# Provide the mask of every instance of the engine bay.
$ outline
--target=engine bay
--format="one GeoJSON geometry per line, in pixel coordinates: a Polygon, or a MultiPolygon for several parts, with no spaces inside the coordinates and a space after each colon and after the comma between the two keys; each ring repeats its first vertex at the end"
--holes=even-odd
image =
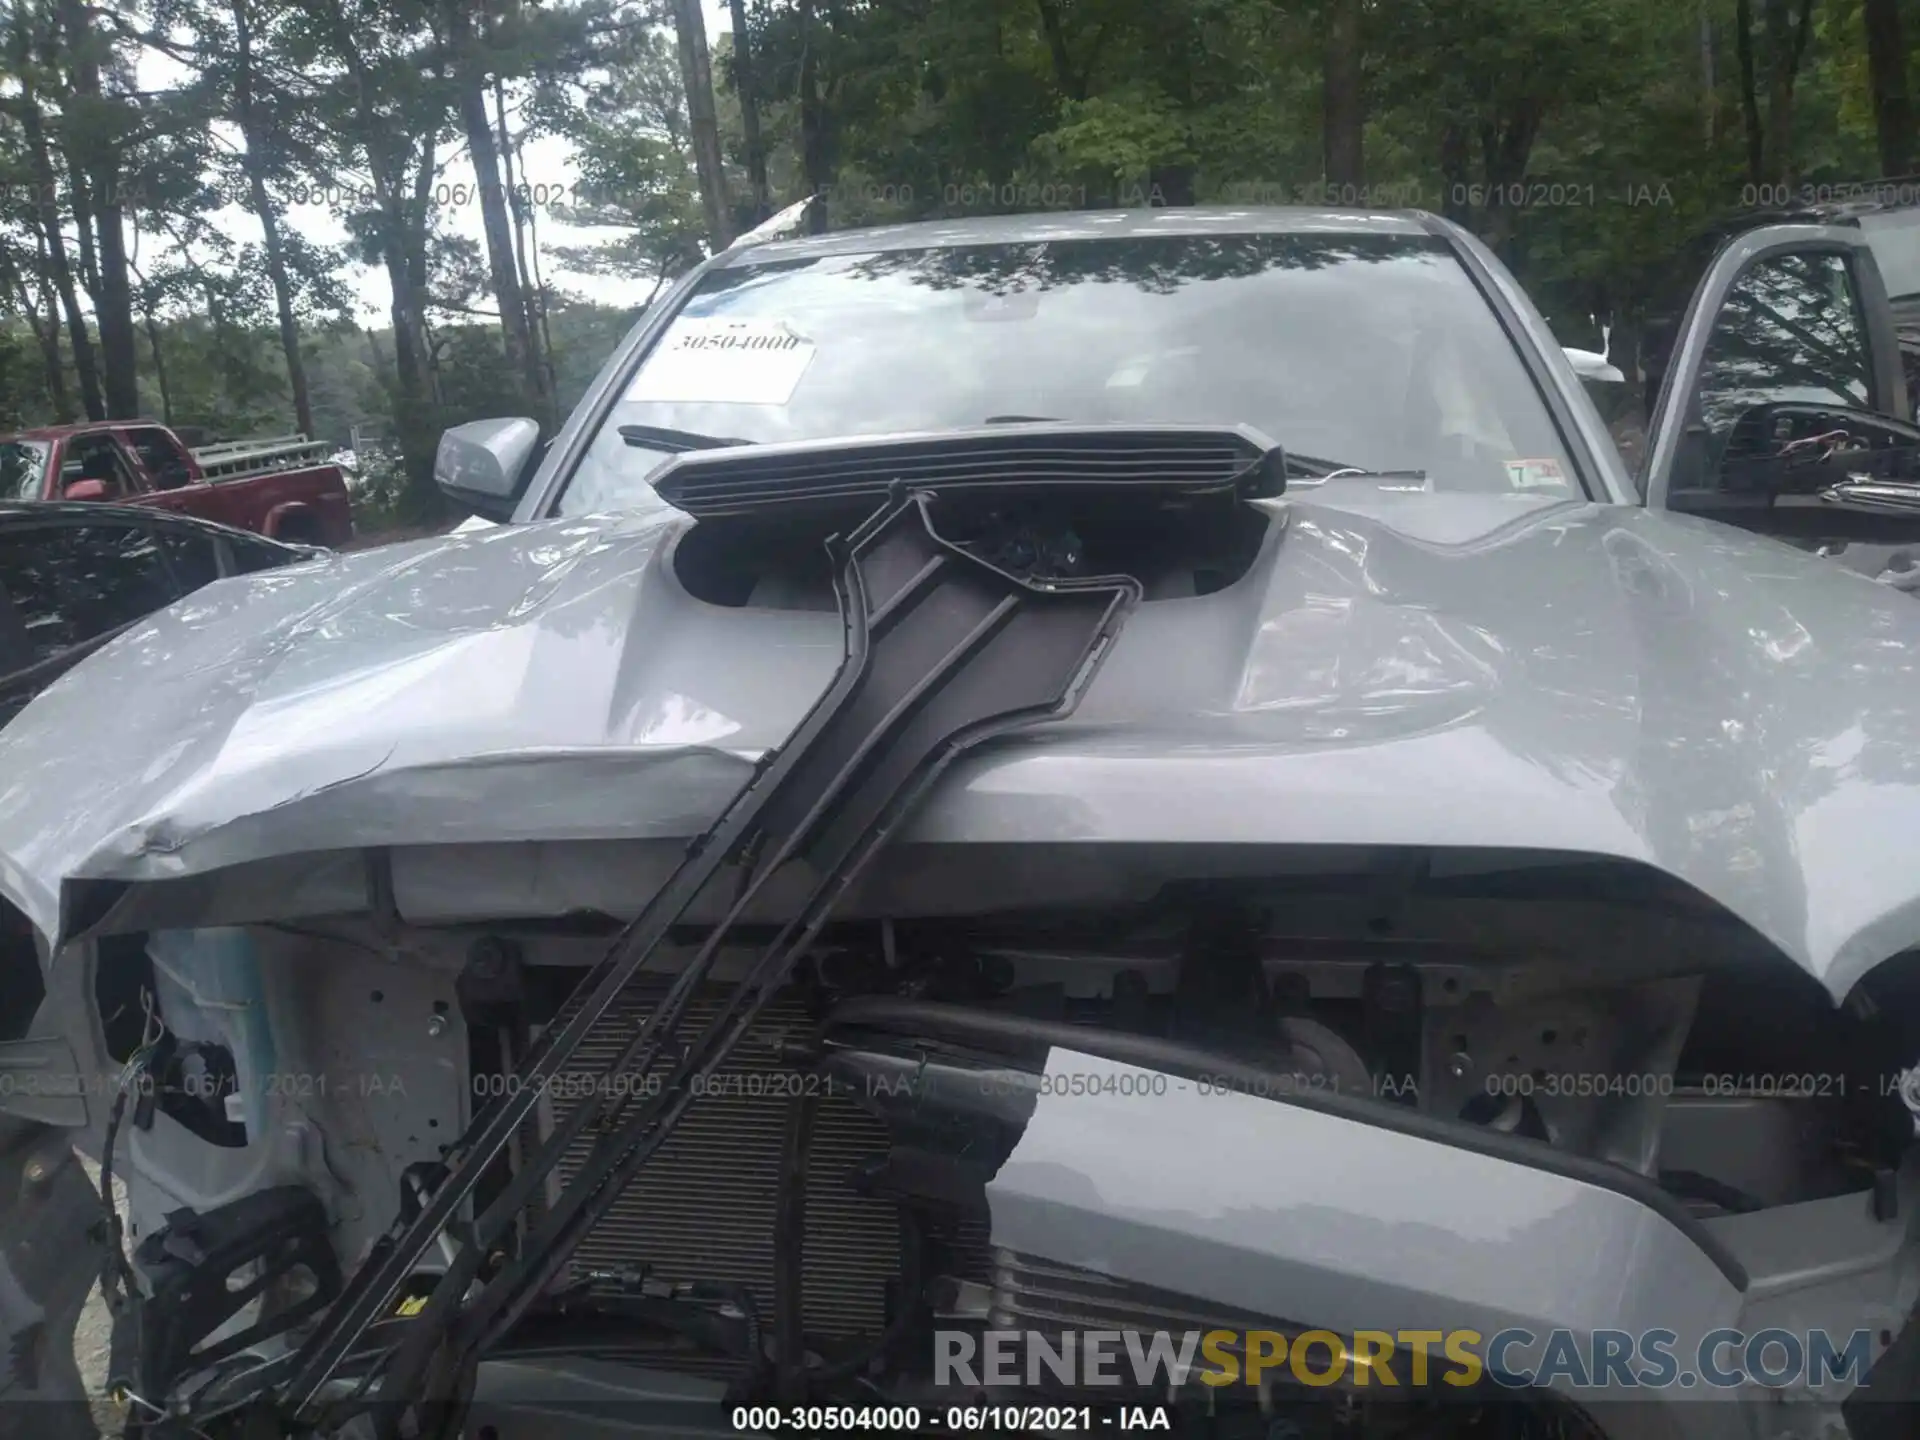
{"type": "MultiPolygon", "coordinates": [[[[1651,959],[1606,984],[1573,936],[1528,957],[1486,939],[1612,912],[1624,936],[1678,926],[1700,949],[1737,941],[1678,892],[1630,907],[1588,900],[1596,874],[1525,870],[1526,900],[1419,878],[1402,894],[1350,892],[1377,877],[1275,883],[1174,882],[1129,908],[830,926],[695,1094],[684,1119],[492,1351],[501,1361],[559,1352],[604,1358],[720,1387],[715,1424],[739,1406],[882,1403],[935,1417],[962,1405],[1010,1403],[1007,1389],[934,1376],[935,1335],[1277,1328],[1294,1334],[1322,1322],[1278,1294],[1261,1310],[1089,1268],[1005,1243],[990,1188],[1043,1106],[1069,1094],[1093,1057],[1113,1067],[1085,1088],[1124,1108],[1149,1163],[1160,1109],[1177,1103],[1330,1109],[1546,1166],[1601,1167],[1734,1267],[1716,1221],[1830,1203],[1885,1204],[1914,1127],[1905,1101],[1879,1078],[1908,1038],[1886,1020],[1836,1012],[1783,968],[1651,959]]],[[[493,1099],[538,1082],[541,1103],[469,1208],[477,1216],[589,1095],[643,1101],[659,1086],[611,1062],[701,952],[698,933],[676,936],[565,1071],[530,1081],[520,1062],[558,1022],[605,944],[590,923],[389,932],[343,923],[249,931],[286,1064],[320,1066],[303,1086],[250,1073],[251,1038],[224,1026],[203,967],[210,942],[153,937],[106,950],[96,980],[103,1017],[137,1005],[183,1035],[153,1114],[134,1156],[131,1243],[150,1264],[182,1219],[148,1171],[223,1143],[215,1117],[245,1132],[225,1162],[296,1193],[364,1212],[341,1262],[351,1267],[378,1246],[380,1195],[348,1195],[336,1160],[370,1112],[402,1117],[413,1146],[374,1136],[379,1164],[348,1177],[364,1190],[385,1174],[403,1216],[444,1176],[444,1144],[493,1099]],[[391,1050],[338,1048],[338,1035],[384,1033],[400,1001],[417,1033],[391,1050]],[[301,1011],[334,1036],[331,1062],[299,1040],[301,1011]]],[[[1304,1436],[1604,1434],[1542,1392],[1517,1422],[1513,1392],[1419,1404],[1301,1386],[1281,1376],[1257,1394],[1215,1396],[1190,1383],[1138,1394],[1041,1383],[1014,1392],[1039,1405],[1164,1403],[1192,1434],[1265,1435],[1283,1420],[1304,1436]]],[[[689,1027],[716,1017],[754,960],[750,934],[735,936],[684,1012],[689,1027]]],[[[562,1195],[591,1153],[591,1133],[570,1145],[542,1194],[562,1195]]],[[[430,1294],[459,1241],[428,1257],[400,1310],[430,1294]]],[[[283,1337],[233,1353],[261,1365],[302,1333],[303,1310],[283,1337]]],[[[297,1303],[300,1285],[245,1296],[256,1314],[297,1303]]],[[[217,1391],[230,1354],[181,1376],[217,1391]]],[[[538,1224],[536,1208],[501,1246],[500,1265],[538,1224]]],[[[351,1394],[357,1351],[330,1388],[351,1394]]]]}
{"type": "Polygon", "coordinates": [[[110,1222],[103,1285],[115,1317],[115,1373],[155,1435],[372,1434],[382,1440],[464,1437],[489,1366],[602,1356],[710,1390],[701,1430],[861,1403],[952,1431],[981,1409],[1032,1399],[1060,1417],[1131,1401],[1193,1435],[1604,1435],[1562,1392],[1476,1366],[1404,1397],[1367,1389],[1360,1334],[1626,1334],[1659,1324],[1701,1342],[1729,1325],[1852,1328],[1884,1359],[1916,1299],[1902,1209],[1919,1202],[1910,1004],[1833,1006],[1818,982],[1685,885],[1623,862],[1535,853],[1017,846],[1018,889],[983,891],[978,853],[905,862],[937,905],[880,907],[856,886],[949,764],[972,746],[1070,713],[1146,588],[1138,578],[1009,567],[1004,527],[975,533],[926,493],[901,494],[829,551],[847,658],[830,686],[628,921],[581,912],[438,926],[399,915],[389,854],[371,860],[370,913],[121,936],[101,946],[93,997],[121,1076],[103,1134],[102,1196],[127,1127],[132,1234],[110,1222]],[[1238,1390],[1147,1365],[1121,1383],[1074,1362],[1094,1334],[1223,1336],[1238,1390]],[[1029,1345],[1023,1373],[966,1366],[1011,1333],[1029,1345]],[[1300,1368],[1308,1337],[1321,1337],[1350,1386],[1300,1368]],[[1294,1337],[1291,1371],[1265,1374],[1259,1337],[1294,1337]]]}

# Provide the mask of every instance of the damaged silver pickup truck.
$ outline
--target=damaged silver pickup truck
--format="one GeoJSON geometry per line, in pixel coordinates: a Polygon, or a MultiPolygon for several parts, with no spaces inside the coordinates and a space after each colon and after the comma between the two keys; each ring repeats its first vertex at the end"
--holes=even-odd
{"type": "Polygon", "coordinates": [[[1871,258],[1843,228],[1785,226],[1743,238],[1714,267],[1683,330],[1637,487],[1545,325],[1483,246],[1432,216],[1192,210],[939,224],[763,243],[716,256],[651,311],[550,446],[520,420],[463,427],[441,449],[448,487],[513,524],[219,581],[127,632],[36,698],[0,736],[0,892],[6,899],[0,1310],[14,1356],[8,1434],[82,1425],[64,1345],[96,1276],[116,1311],[113,1370],[135,1435],[465,1437],[1162,1428],[1204,1436],[1883,1437],[1909,1433],[1919,1371],[1920,605],[1811,551],[1911,525],[1912,415],[1871,258]],[[128,1186],[125,1233],[65,1153],[77,1144],[128,1186]]]}

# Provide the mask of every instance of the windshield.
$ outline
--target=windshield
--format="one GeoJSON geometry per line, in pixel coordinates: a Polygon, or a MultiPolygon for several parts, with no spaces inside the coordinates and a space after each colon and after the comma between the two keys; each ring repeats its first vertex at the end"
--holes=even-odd
{"type": "Polygon", "coordinates": [[[646,481],[674,447],[631,444],[618,428],[640,425],[760,443],[955,428],[1024,417],[1081,423],[1247,423],[1291,452],[1369,471],[1425,471],[1424,487],[1564,498],[1580,492],[1550,416],[1489,305],[1441,241],[1428,236],[1321,233],[1063,240],[801,258],[730,267],[710,273],[652,349],[560,498],[562,515],[657,504],[646,481]]]}
{"type": "Polygon", "coordinates": [[[45,473],[51,447],[47,442],[22,440],[0,441],[0,499],[17,500],[37,500],[42,497],[45,473]]]}

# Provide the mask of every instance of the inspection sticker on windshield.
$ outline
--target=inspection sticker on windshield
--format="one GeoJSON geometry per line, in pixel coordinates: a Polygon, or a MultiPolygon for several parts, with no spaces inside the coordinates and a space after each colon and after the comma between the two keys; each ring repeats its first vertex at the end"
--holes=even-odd
{"type": "Polygon", "coordinates": [[[628,401],[786,405],[814,355],[815,344],[781,320],[682,319],[675,322],[643,365],[626,395],[628,401]]]}
{"type": "Polygon", "coordinates": [[[1511,488],[1521,490],[1550,489],[1566,489],[1566,482],[1563,470],[1556,459],[1519,459],[1506,462],[1505,467],[1511,488]]]}

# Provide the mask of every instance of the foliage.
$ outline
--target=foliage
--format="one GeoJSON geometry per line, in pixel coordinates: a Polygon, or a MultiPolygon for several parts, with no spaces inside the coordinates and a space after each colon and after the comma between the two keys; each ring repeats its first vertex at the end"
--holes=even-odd
{"type": "MultiPolygon", "coordinates": [[[[667,0],[139,0],[104,8],[74,0],[6,0],[0,18],[0,423],[19,426],[125,403],[224,435],[288,428],[296,414],[333,443],[378,432],[390,448],[360,481],[367,514],[417,520],[437,503],[426,472],[440,428],[488,413],[564,413],[651,296],[713,246],[696,165],[696,115],[717,115],[721,215],[737,230],[804,194],[822,193],[833,226],[1083,204],[1341,201],[1416,203],[1460,219],[1501,250],[1567,340],[1596,343],[1603,320],[1625,350],[1688,237],[1779,183],[1817,186],[1875,176],[1891,97],[1866,52],[1867,19],[1898,0],[1561,0],[1307,0],[705,0],[747,24],[713,45],[714,103],[693,104],[667,0]],[[1364,170],[1355,195],[1325,189],[1326,118],[1342,85],[1364,170]],[[392,291],[389,314],[372,330],[353,318],[351,265],[370,265],[392,291]],[[552,282],[554,268],[632,282],[619,309],[584,304],[552,282]],[[484,242],[453,224],[463,204],[500,199],[507,171],[537,199],[492,210],[484,242]],[[342,248],[313,243],[292,217],[318,196],[351,236],[342,248]],[[527,175],[522,144],[557,137],[569,148],[575,176],[527,175]],[[1350,81],[1332,65],[1336,15],[1358,16],[1350,81]],[[550,221],[599,227],[591,242],[553,244],[550,221]]],[[[1907,9],[1905,48],[1920,51],[1920,25],[1907,9]]],[[[1920,63],[1907,54],[1906,93],[1920,89],[1920,63]]]]}

